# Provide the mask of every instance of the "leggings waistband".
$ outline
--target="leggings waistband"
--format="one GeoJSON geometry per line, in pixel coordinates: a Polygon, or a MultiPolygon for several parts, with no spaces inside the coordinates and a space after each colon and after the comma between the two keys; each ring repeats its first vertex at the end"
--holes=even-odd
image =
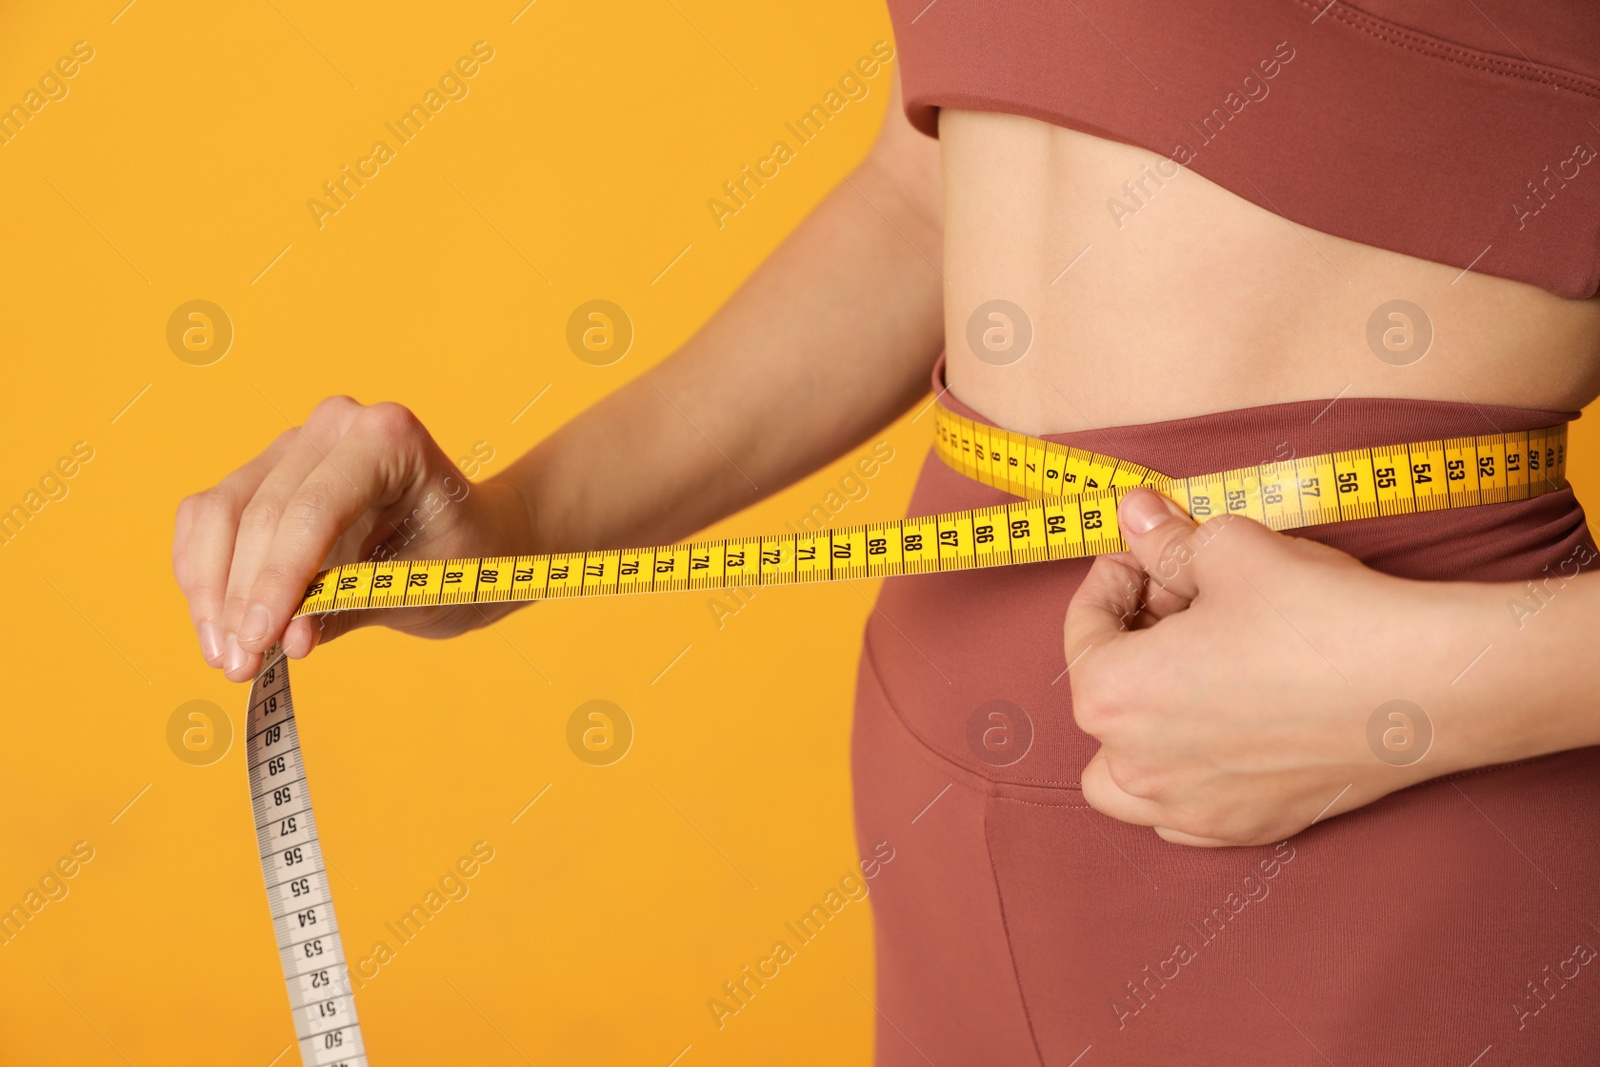
{"type": "MultiPolygon", "coordinates": [[[[1031,436],[1136,462],[1174,478],[1334,451],[1418,441],[1537,429],[1579,419],[1581,412],[1551,411],[1448,401],[1361,397],[1289,402],[1223,411],[1174,420],[1031,436]]],[[[999,425],[950,393],[944,379],[946,356],[942,351],[931,373],[933,391],[944,407],[984,425],[999,425]]]]}

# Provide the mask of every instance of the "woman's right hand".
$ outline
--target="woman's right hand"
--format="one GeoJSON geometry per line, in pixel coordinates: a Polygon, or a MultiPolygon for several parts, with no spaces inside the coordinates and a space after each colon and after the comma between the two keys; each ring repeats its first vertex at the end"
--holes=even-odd
{"type": "Polygon", "coordinates": [[[321,401],[302,426],[285,431],[261,453],[212,487],[183,499],[178,509],[173,547],[173,570],[187,600],[204,659],[234,681],[250,681],[259,670],[262,653],[280,639],[289,658],[302,658],[316,645],[357,626],[379,624],[421,637],[442,638],[477,628],[513,610],[514,604],[358,611],[292,619],[313,576],[324,568],[355,561],[527,554],[535,551],[531,517],[523,493],[507,478],[470,484],[411,412],[395,402],[367,406],[342,395],[321,401]]]}

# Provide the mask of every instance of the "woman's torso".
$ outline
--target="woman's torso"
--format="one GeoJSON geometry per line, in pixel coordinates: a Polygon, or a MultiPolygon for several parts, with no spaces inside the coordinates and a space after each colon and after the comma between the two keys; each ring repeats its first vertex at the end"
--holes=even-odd
{"type": "MultiPolygon", "coordinates": [[[[1600,201],[1582,199],[1600,169],[1579,172],[1522,235],[1498,189],[1524,166],[1521,145],[1468,176],[1458,156],[1405,170],[1342,156],[1349,181],[1327,180],[1343,150],[1296,151],[1292,114],[1368,114],[1338,89],[1344,59],[1367,48],[1369,66],[1401,61],[1413,37],[1360,38],[1369,26],[1346,0],[1322,15],[1299,0],[1075,0],[892,0],[910,113],[937,105],[944,161],[947,366],[933,385],[959,413],[1183,475],[1332,450],[1545,426],[1599,394],[1600,305],[1589,299],[1600,276],[1600,201]],[[1304,51],[1284,75],[1184,171],[1124,139],[1165,148],[1194,101],[1226,100],[1210,81],[1240,76],[1228,47],[1253,59],[1280,37],[1275,18],[1304,51]],[[1423,310],[1432,335],[1420,360],[1422,321],[1384,318],[1369,345],[1373,313],[1399,299],[1423,310]],[[1249,201],[1269,201],[1364,241],[1331,237],[1249,201]],[[1015,113],[1020,108],[1075,117],[1101,138],[1015,113]],[[1436,250],[1438,263],[1373,246],[1436,250]],[[1205,41],[1173,31],[1177,21],[1213,31],[1205,41]],[[1270,141],[1282,161],[1243,150],[1270,141]],[[1460,269],[1492,243],[1477,272],[1460,269]],[[1254,29],[1265,42],[1226,43],[1254,29]],[[1022,355],[1023,314],[1034,334],[1022,355]]],[[[1050,1064],[1593,1063],[1593,995],[1569,979],[1588,950],[1600,865],[1595,847],[1600,750],[1591,748],[1434,780],[1312,827],[1277,849],[1184,849],[1085,805],[1078,777],[1099,744],[1075,726],[1061,621],[1087,560],[888,578],[866,627],[854,730],[855,805],[860,849],[895,857],[873,881],[880,1064],[1050,1064]]],[[[1351,553],[1378,571],[1420,580],[1560,582],[1595,554],[1582,511],[1566,489],[1527,500],[1311,527],[1296,532],[1351,553]]],[[[1410,72],[1479,108],[1526,68],[1465,66],[1438,48],[1410,72]]],[[[938,515],[1007,499],[929,455],[908,512],[938,515]]],[[[1543,50],[1497,5],[1493,14],[1542,61],[1543,50]]],[[[1600,133],[1542,124],[1555,145],[1600,133]]],[[[1503,115],[1475,131],[1492,141],[1517,125],[1503,115]]],[[[1431,0],[1385,0],[1386,6],[1432,7],[1431,0]]]]}
{"type": "Polygon", "coordinates": [[[1568,300],[1529,284],[1418,259],[1298,226],[1151,151],[1019,115],[945,108],[938,112],[944,174],[947,379],[951,392],[1001,425],[1036,434],[1149,422],[1280,402],[1348,397],[1398,397],[1576,411],[1600,394],[1600,299],[1568,300]]]}

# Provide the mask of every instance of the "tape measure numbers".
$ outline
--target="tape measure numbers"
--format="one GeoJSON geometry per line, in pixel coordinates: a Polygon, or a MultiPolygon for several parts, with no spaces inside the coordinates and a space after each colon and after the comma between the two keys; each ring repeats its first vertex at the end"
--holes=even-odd
{"type": "MultiPolygon", "coordinates": [[[[1117,503],[1131,488],[1145,486],[1163,493],[1199,520],[1222,514],[1238,514],[1280,529],[1532,498],[1565,488],[1566,426],[1319,454],[1187,478],[1172,478],[1136,464],[981,424],[937,406],[935,450],[956,471],[1024,499],[979,509],[825,530],[606,551],[450,560],[414,560],[344,564],[319,573],[295,616],[345,611],[819,582],[969,569],[1092,556],[1126,549],[1117,524],[1117,503]]],[[[286,659],[274,645],[252,687],[247,719],[249,772],[259,851],[303,1063],[320,1067],[363,1067],[367,1062],[301,759],[286,659]]]]}
{"type": "Polygon", "coordinates": [[[595,552],[467,559],[351,563],[322,572],[311,585],[296,616],[327,612],[856,579],[1091,556],[1127,548],[1117,527],[1116,502],[1131,488],[1144,485],[1166,494],[1199,520],[1231,512],[1279,529],[1520,499],[1564,488],[1566,427],[1417,443],[1317,455],[1177,480],[1125,461],[981,425],[940,407],[935,448],[946,462],[969,477],[1023,497],[1022,501],[973,510],[826,530],[595,552]]]}
{"type": "Polygon", "coordinates": [[[288,661],[276,644],[266,654],[249,696],[246,752],[257,843],[279,952],[294,1018],[302,1064],[366,1067],[367,1062],[356,1014],[353,993],[307,786],[288,674],[288,661]]]}

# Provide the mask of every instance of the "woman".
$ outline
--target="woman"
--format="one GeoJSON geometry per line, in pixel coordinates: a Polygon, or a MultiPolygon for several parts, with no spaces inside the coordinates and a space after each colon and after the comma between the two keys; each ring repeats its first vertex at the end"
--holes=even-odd
{"type": "MultiPolygon", "coordinates": [[[[1177,477],[1349,448],[1553,427],[1600,395],[1600,19],[1576,0],[1493,12],[1423,2],[1123,4],[890,0],[905,77],[873,151],[685,347],[444,510],[402,548],[412,559],[577,550],[675,541],[805,475],[881,429],[924,396],[931,366],[939,402],[975,420],[1121,457],[1177,477]]],[[[1600,668],[1587,652],[1600,612],[1593,543],[1568,489],[1516,502],[1307,528],[1293,538],[1240,518],[1195,523],[1146,489],[1126,495],[1118,513],[1132,550],[1117,557],[887,580],[865,636],[855,729],[856,822],[864,853],[889,840],[897,860],[876,883],[880,1064],[1592,1063],[1600,1026],[1600,978],[1587,978],[1600,937],[1600,668]]],[[[289,616],[323,562],[369,558],[454,467],[403,407],[333,398],[243,468],[180,507],[174,557],[207,662],[244,681],[279,637],[293,658],[355,623],[443,638],[501,616],[513,606],[338,615],[325,630],[289,616]]],[[[976,507],[1009,499],[928,457],[910,508],[914,515],[976,507]]]]}

